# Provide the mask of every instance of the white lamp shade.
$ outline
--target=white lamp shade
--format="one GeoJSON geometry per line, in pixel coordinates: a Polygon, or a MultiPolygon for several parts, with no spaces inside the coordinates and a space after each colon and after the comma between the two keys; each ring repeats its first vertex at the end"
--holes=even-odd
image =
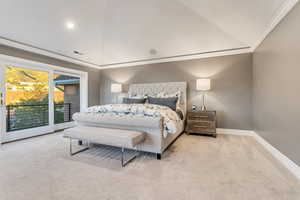
{"type": "Polygon", "coordinates": [[[196,89],[199,91],[207,91],[211,89],[211,80],[209,79],[197,79],[196,85],[196,89]]]}
{"type": "Polygon", "coordinates": [[[111,92],[114,93],[121,93],[122,91],[122,84],[111,84],[111,92]]]}

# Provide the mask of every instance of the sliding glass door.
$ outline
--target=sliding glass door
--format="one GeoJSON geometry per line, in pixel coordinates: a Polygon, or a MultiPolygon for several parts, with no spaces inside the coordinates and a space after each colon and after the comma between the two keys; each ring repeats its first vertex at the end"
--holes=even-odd
{"type": "Polygon", "coordinates": [[[49,125],[49,72],[14,66],[5,66],[5,95],[6,117],[6,132],[8,133],[20,130],[46,126],[49,125]]]}
{"type": "Polygon", "coordinates": [[[2,66],[3,80],[2,91],[3,89],[3,107],[2,116],[5,122],[3,126],[2,133],[4,141],[9,141],[21,139],[38,135],[51,131],[51,108],[49,103],[50,101],[50,79],[51,71],[41,69],[34,67],[25,67],[21,65],[12,65],[6,64],[2,66]]]}
{"type": "Polygon", "coordinates": [[[0,76],[1,80],[0,93],[0,104],[1,120],[0,125],[1,141],[6,142],[49,133],[56,130],[73,126],[72,116],[75,112],[79,112],[82,108],[82,89],[81,85],[83,80],[82,74],[70,73],[53,69],[49,69],[37,66],[8,64],[2,64],[0,59],[0,76]]]}

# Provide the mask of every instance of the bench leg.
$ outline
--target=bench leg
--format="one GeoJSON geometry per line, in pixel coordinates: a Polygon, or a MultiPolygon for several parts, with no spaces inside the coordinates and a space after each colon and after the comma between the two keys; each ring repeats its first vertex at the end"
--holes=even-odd
{"type": "Polygon", "coordinates": [[[158,153],[156,154],[157,160],[161,160],[161,154],[158,153]]]}
{"type": "Polygon", "coordinates": [[[126,161],[125,160],[125,156],[126,152],[125,154],[125,148],[122,147],[121,151],[122,151],[121,159],[121,163],[122,167],[125,167],[126,165],[137,157],[137,151],[138,151],[136,147],[135,155],[130,158],[126,161]]]}
{"type": "Polygon", "coordinates": [[[82,149],[75,152],[73,152],[72,143],[72,138],[70,138],[70,155],[72,156],[87,150],[90,148],[90,145],[88,141],[88,147],[82,149]]]}

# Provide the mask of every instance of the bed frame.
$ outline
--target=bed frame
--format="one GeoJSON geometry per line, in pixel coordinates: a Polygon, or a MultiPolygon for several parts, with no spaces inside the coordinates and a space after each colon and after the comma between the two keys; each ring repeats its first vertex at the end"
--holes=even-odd
{"type": "MultiPolygon", "coordinates": [[[[129,130],[134,130],[143,132],[147,133],[145,141],[139,145],[139,151],[149,152],[157,154],[157,159],[160,159],[163,152],[179,137],[184,130],[184,123],[182,128],[175,133],[169,134],[165,138],[163,135],[163,129],[162,131],[163,124],[161,120],[157,123],[161,125],[158,127],[139,127],[135,126],[135,127],[128,125],[119,125],[101,124],[85,122],[78,122],[80,125],[91,126],[120,129],[129,130]]],[[[187,82],[167,82],[165,83],[159,83],[137,84],[133,84],[129,85],[129,94],[134,95],[154,95],[163,92],[169,94],[173,94],[179,91],[181,92],[181,95],[179,105],[184,115],[184,122],[186,114],[187,106],[187,82]]]]}
{"type": "MultiPolygon", "coordinates": [[[[186,116],[187,108],[187,83],[185,82],[165,82],[163,83],[159,83],[137,84],[130,84],[128,93],[132,95],[155,95],[159,93],[163,92],[167,94],[173,94],[180,90],[181,94],[179,105],[182,110],[183,110],[184,114],[184,116],[186,116]]],[[[152,149],[157,155],[157,159],[161,159],[161,155],[181,134],[184,130],[184,125],[182,130],[178,130],[176,134],[169,134],[165,139],[162,135],[162,130],[160,130],[158,135],[153,133],[156,131],[151,132],[153,131],[147,132],[148,136],[145,142],[146,143],[145,150],[148,151],[153,152],[152,149]],[[147,144],[147,142],[154,141],[154,140],[158,140],[158,144],[160,143],[161,145],[159,149],[154,148],[150,148],[147,144]]]]}

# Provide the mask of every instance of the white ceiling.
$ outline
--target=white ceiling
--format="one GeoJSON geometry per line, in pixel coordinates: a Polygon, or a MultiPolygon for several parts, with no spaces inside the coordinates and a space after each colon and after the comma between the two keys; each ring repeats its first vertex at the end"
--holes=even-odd
{"type": "Polygon", "coordinates": [[[204,54],[210,52],[244,48],[248,50],[255,48],[263,38],[266,32],[291,0],[165,0],[30,0],[1,0],[0,13],[0,28],[1,43],[24,44],[31,45],[25,48],[58,56],[67,60],[86,64],[90,66],[101,66],[121,63],[153,60],[178,56],[204,54]],[[75,22],[75,30],[68,30],[65,25],[67,21],[75,22]],[[74,49],[85,55],[77,55],[73,53],[74,49]],[[39,47],[37,49],[31,47],[39,47]]]}

